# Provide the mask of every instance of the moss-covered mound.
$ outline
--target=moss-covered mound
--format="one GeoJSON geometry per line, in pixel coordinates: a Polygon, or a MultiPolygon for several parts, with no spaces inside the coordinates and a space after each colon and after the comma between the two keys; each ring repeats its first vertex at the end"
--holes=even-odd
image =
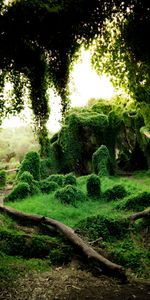
{"type": "Polygon", "coordinates": [[[60,174],[52,174],[54,175],[50,175],[47,179],[50,183],[51,181],[56,183],[60,186],[63,186],[64,182],[64,175],[60,174]]]}
{"type": "Polygon", "coordinates": [[[87,192],[88,197],[93,198],[99,198],[101,195],[101,184],[99,176],[95,175],[96,174],[92,174],[88,176],[86,184],[87,192]]]}
{"type": "Polygon", "coordinates": [[[150,206],[150,193],[148,192],[141,192],[133,196],[131,196],[117,204],[116,208],[127,210],[141,211],[150,206]]]}
{"type": "Polygon", "coordinates": [[[47,179],[43,180],[42,179],[39,183],[40,189],[42,192],[42,193],[46,193],[48,194],[58,189],[59,187],[59,186],[56,182],[52,181],[50,181],[47,179]]]}
{"type": "Polygon", "coordinates": [[[85,201],[86,199],[86,198],[83,192],[76,187],[71,185],[66,185],[66,186],[58,190],[55,194],[55,198],[59,200],[63,203],[65,204],[69,204],[75,206],[79,203],[85,201]]]}
{"type": "Polygon", "coordinates": [[[10,194],[9,194],[5,197],[5,201],[12,201],[26,198],[27,197],[30,195],[30,187],[28,183],[26,182],[19,182],[14,188],[10,194]]]}
{"type": "Polygon", "coordinates": [[[31,151],[27,153],[24,158],[19,169],[18,176],[17,174],[17,179],[20,179],[20,175],[21,176],[23,172],[27,171],[32,175],[35,180],[40,180],[40,157],[38,153],[33,151],[31,151]]]}
{"type": "Polygon", "coordinates": [[[126,219],[115,219],[99,215],[97,216],[90,217],[84,220],[79,222],[76,226],[76,231],[83,235],[87,236],[90,240],[94,240],[99,238],[101,237],[106,241],[111,241],[121,239],[125,237],[125,236],[128,232],[129,225],[129,221],[126,219]]]}
{"type": "Polygon", "coordinates": [[[118,185],[114,185],[113,187],[106,190],[103,194],[103,199],[104,197],[106,201],[110,201],[120,199],[122,199],[128,195],[128,193],[123,185],[119,184],[118,185]]]}
{"type": "Polygon", "coordinates": [[[0,248],[2,252],[8,255],[13,256],[20,256],[26,258],[49,258],[50,262],[53,263],[63,263],[68,261],[69,257],[69,247],[65,246],[62,241],[60,243],[60,240],[52,237],[39,235],[40,236],[33,235],[29,235],[22,233],[16,232],[12,230],[8,230],[2,229],[0,231],[0,248]]]}

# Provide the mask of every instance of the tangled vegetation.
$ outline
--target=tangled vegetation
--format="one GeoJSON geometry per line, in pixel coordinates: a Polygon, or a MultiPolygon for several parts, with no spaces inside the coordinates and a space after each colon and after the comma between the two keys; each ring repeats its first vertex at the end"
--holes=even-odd
{"type": "Polygon", "coordinates": [[[65,173],[74,172],[75,174],[84,175],[93,172],[102,176],[114,175],[118,170],[131,172],[137,170],[148,169],[150,165],[149,151],[150,143],[148,132],[146,128],[146,122],[143,115],[140,110],[138,110],[134,101],[117,95],[108,102],[102,99],[90,106],[82,109],[77,108],[69,110],[64,119],[63,126],[61,130],[51,138],[47,151],[48,155],[49,169],[54,173],[65,173]]]}
{"type": "Polygon", "coordinates": [[[43,146],[42,154],[47,143],[47,131],[45,126],[49,115],[49,109],[47,91],[48,86],[54,85],[62,100],[62,112],[66,111],[68,100],[67,86],[71,64],[74,59],[81,44],[89,45],[94,38],[98,38],[98,47],[93,62],[98,70],[102,69],[116,75],[118,68],[120,72],[119,80],[122,81],[124,72],[128,78],[128,85],[137,100],[147,102],[149,98],[149,46],[147,42],[147,37],[149,33],[149,24],[150,18],[148,1],[143,2],[134,0],[127,1],[115,0],[106,1],[98,0],[91,1],[83,0],[70,1],[66,0],[61,1],[61,3],[56,0],[35,1],[18,0],[12,1],[7,6],[1,0],[0,13],[0,42],[1,46],[0,53],[0,78],[1,98],[0,103],[1,119],[11,112],[13,113],[21,111],[24,106],[24,101],[23,96],[25,87],[28,87],[30,91],[31,106],[34,113],[40,142],[43,146]],[[14,95],[12,99],[5,100],[2,93],[5,83],[8,78],[13,83],[14,89],[14,95]],[[109,58],[101,60],[104,55],[109,58]],[[146,32],[145,36],[141,32],[146,32]],[[99,48],[99,38],[101,45],[99,48]]]}

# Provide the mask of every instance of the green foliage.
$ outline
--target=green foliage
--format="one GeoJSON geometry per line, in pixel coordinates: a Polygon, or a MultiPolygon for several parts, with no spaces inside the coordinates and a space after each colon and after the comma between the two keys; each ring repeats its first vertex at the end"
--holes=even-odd
{"type": "Polygon", "coordinates": [[[124,209],[126,210],[130,210],[141,211],[150,206],[150,192],[148,192],[144,191],[144,192],[137,193],[136,195],[131,196],[124,201],[124,200],[117,205],[116,208],[124,209]]]}
{"type": "Polygon", "coordinates": [[[110,175],[111,167],[111,159],[110,157],[108,148],[104,145],[102,145],[93,153],[92,158],[93,171],[97,174],[102,177],[103,176],[108,176],[110,175]]]}
{"type": "Polygon", "coordinates": [[[29,196],[30,192],[30,187],[28,183],[26,182],[19,182],[14,188],[12,192],[8,195],[6,196],[5,200],[10,201],[14,201],[19,199],[23,199],[29,196]]]}
{"type": "Polygon", "coordinates": [[[86,187],[87,189],[87,193],[88,197],[95,198],[99,198],[101,195],[101,184],[100,179],[97,175],[93,174],[91,175],[89,175],[87,179],[86,187]]]}
{"type": "Polygon", "coordinates": [[[63,156],[62,157],[62,167],[66,174],[67,172],[73,171],[77,173],[79,173],[82,166],[80,163],[81,163],[82,148],[83,147],[82,138],[81,122],[77,114],[73,113],[75,114],[70,114],[70,115],[67,121],[69,123],[63,127],[59,135],[59,143],[62,149],[63,156]]]}
{"type": "Polygon", "coordinates": [[[101,237],[106,241],[111,241],[121,239],[125,237],[126,234],[127,236],[129,225],[129,221],[126,219],[109,218],[106,216],[96,215],[98,216],[92,216],[84,220],[82,220],[78,223],[76,227],[76,231],[86,236],[91,240],[97,239],[97,238],[101,237]]]}
{"type": "Polygon", "coordinates": [[[63,263],[68,261],[70,256],[69,255],[69,251],[71,256],[71,247],[68,246],[68,252],[66,247],[62,244],[64,243],[60,243],[60,240],[55,238],[50,237],[41,235],[35,236],[37,235],[29,236],[26,235],[21,232],[15,232],[15,230],[5,229],[1,229],[0,232],[0,245],[1,251],[7,255],[14,256],[18,256],[29,259],[34,258],[39,258],[43,259],[48,257],[51,263],[56,264],[63,262],[63,263]]]}
{"type": "Polygon", "coordinates": [[[39,186],[39,182],[34,180],[33,175],[31,175],[31,173],[27,171],[24,171],[20,176],[18,180],[18,182],[25,182],[29,185],[30,189],[30,193],[31,195],[38,194],[40,191],[39,186]]]}
{"type": "Polygon", "coordinates": [[[0,172],[0,188],[5,186],[6,184],[6,172],[7,171],[3,170],[1,171],[0,172]]]}
{"type": "MultiPolygon", "coordinates": [[[[103,198],[92,201],[88,197],[85,201],[77,202],[75,206],[62,204],[64,203],[55,199],[54,193],[47,194],[42,194],[29,197],[24,201],[18,201],[9,203],[8,205],[22,211],[27,213],[38,214],[46,217],[50,217],[60,221],[73,228],[87,240],[92,241],[96,247],[102,248],[104,252],[109,253],[110,260],[120,264],[129,269],[128,271],[133,273],[137,276],[143,278],[149,278],[149,272],[150,260],[149,251],[146,247],[148,246],[146,236],[149,240],[148,232],[149,220],[145,222],[135,222],[131,226],[131,222],[128,219],[129,214],[132,214],[128,210],[118,209],[118,206],[126,202],[131,196],[116,202],[112,201],[106,203],[106,202],[103,198]],[[137,254],[138,260],[135,259],[137,254]]],[[[139,172],[129,177],[112,177],[103,177],[101,180],[101,187],[103,192],[114,187],[114,185],[123,185],[128,193],[133,197],[146,191],[148,194],[150,191],[150,177],[144,172],[139,173],[139,172]]],[[[59,240],[58,247],[52,247],[48,256],[48,261],[57,263],[57,255],[61,262],[66,261],[63,255],[64,252],[69,259],[72,253],[68,245],[64,249],[59,240]]],[[[1,214],[0,217],[1,228],[4,231],[6,224],[9,229],[9,231],[15,228],[15,222],[1,214]]],[[[81,177],[77,177],[77,187],[86,195],[86,184],[88,176],[83,176],[81,177]]],[[[36,252],[36,247],[40,247],[40,242],[37,242],[34,248],[36,252]]],[[[39,233],[36,237],[32,234],[33,238],[40,238],[39,233]]],[[[16,246],[19,256],[19,248],[16,244],[16,246]]],[[[1,268],[3,269],[3,258],[1,268]]],[[[12,235],[17,235],[14,231],[12,235]]],[[[49,239],[49,238],[45,242],[46,244],[49,239]]],[[[44,238],[42,235],[42,242],[44,238]]],[[[44,260],[40,263],[43,264],[44,260]]],[[[26,233],[27,239],[28,241],[28,237],[26,233]]]]}
{"type": "Polygon", "coordinates": [[[72,172],[82,175],[91,173],[91,158],[92,154],[95,150],[101,143],[106,141],[105,137],[107,132],[108,124],[108,119],[106,115],[92,111],[92,109],[85,108],[81,110],[75,109],[70,110],[66,116],[64,120],[64,125],[60,131],[58,135],[58,139],[52,144],[52,148],[54,152],[54,156],[58,166],[58,173],[67,173],[72,172]]]}
{"type": "Polygon", "coordinates": [[[30,172],[33,176],[34,179],[36,180],[40,180],[40,158],[38,153],[33,151],[31,151],[27,153],[23,161],[22,162],[20,167],[19,170],[17,177],[17,179],[19,179],[21,175],[24,171],[26,171],[30,172]]]}
{"type": "Polygon", "coordinates": [[[18,175],[15,181],[14,179],[14,189],[15,189],[17,184],[20,183],[27,183],[29,185],[30,189],[30,195],[38,194],[40,191],[39,185],[39,181],[34,180],[33,175],[28,171],[24,171],[19,177],[18,175]]]}
{"type": "Polygon", "coordinates": [[[48,194],[56,190],[56,188],[57,190],[59,186],[56,182],[52,181],[49,181],[49,179],[44,179],[46,180],[42,180],[39,182],[40,190],[43,192],[41,193],[46,193],[48,194]]]}
{"type": "Polygon", "coordinates": [[[77,181],[76,183],[76,176],[71,173],[70,174],[66,174],[64,177],[64,185],[76,185],[77,181]]]}
{"type": "MultiPolygon", "coordinates": [[[[67,104],[67,85],[69,74],[69,68],[75,54],[81,43],[91,40],[99,31],[98,29],[103,22],[104,16],[102,12],[103,8],[103,4],[97,0],[92,1],[88,0],[76,1],[64,1],[58,4],[58,1],[46,1],[46,3],[42,1],[24,0],[19,1],[15,1],[4,10],[0,6],[0,27],[3,33],[0,40],[1,47],[0,56],[2,75],[9,74],[14,84],[15,97],[15,101],[10,104],[9,109],[5,105],[4,110],[8,111],[20,111],[24,105],[23,92],[23,88],[25,84],[29,85],[31,102],[37,125],[39,129],[45,131],[45,125],[48,118],[49,110],[48,104],[47,89],[49,81],[54,85],[62,99],[63,108],[62,111],[65,111],[67,104]],[[96,22],[98,10],[101,15],[97,24],[96,22]],[[47,35],[47,28],[51,29],[47,35]],[[22,25],[20,28],[20,19],[22,25]]],[[[108,15],[111,10],[110,5],[105,6],[105,15],[107,10],[108,15]]]]}
{"type": "Polygon", "coordinates": [[[50,159],[48,158],[46,159],[42,159],[40,162],[40,173],[41,179],[43,179],[47,178],[50,174],[51,166],[52,164],[50,159]]]}
{"type": "Polygon", "coordinates": [[[20,174],[19,181],[22,181],[28,183],[29,185],[30,186],[34,179],[32,174],[28,171],[24,171],[21,175],[20,174]]]}
{"type": "Polygon", "coordinates": [[[103,194],[103,197],[107,200],[105,201],[110,201],[115,200],[122,199],[128,195],[128,193],[125,188],[122,184],[117,184],[119,185],[114,185],[113,187],[106,190],[103,194]]]}
{"type": "Polygon", "coordinates": [[[85,196],[83,192],[76,187],[71,185],[68,185],[62,188],[57,191],[56,191],[55,195],[56,199],[57,199],[62,202],[62,203],[71,205],[76,206],[78,202],[79,203],[85,201],[85,196]]]}
{"type": "MultiPolygon", "coordinates": [[[[139,245],[135,243],[135,239],[133,242],[133,240],[129,238],[125,238],[125,239],[115,245],[111,252],[113,260],[117,263],[128,268],[132,269],[132,271],[137,272],[141,275],[143,276],[142,272],[143,266],[142,268],[143,263],[147,266],[145,267],[149,269],[149,251],[145,249],[139,245]]],[[[145,276],[147,272],[145,270],[145,276]]]]}
{"type": "Polygon", "coordinates": [[[64,182],[64,175],[60,174],[55,174],[51,175],[46,179],[51,182],[51,181],[56,183],[60,186],[63,186],[64,182]]]}

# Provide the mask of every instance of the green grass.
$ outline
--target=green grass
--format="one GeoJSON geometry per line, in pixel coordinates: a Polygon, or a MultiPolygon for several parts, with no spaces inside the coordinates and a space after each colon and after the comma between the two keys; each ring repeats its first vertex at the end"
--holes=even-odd
{"type": "MultiPolygon", "coordinates": [[[[121,226],[122,222],[126,217],[134,212],[134,210],[125,210],[121,208],[117,208],[118,204],[126,203],[127,200],[138,193],[150,192],[150,176],[145,173],[139,173],[129,177],[110,177],[101,179],[101,185],[102,193],[116,185],[120,184],[124,186],[129,195],[122,200],[116,200],[108,202],[104,199],[91,199],[87,197],[84,202],[78,202],[76,208],[72,205],[64,204],[62,203],[54,197],[54,192],[47,194],[38,194],[20,201],[5,203],[8,205],[16,209],[27,213],[36,214],[56,219],[73,228],[81,228],[81,236],[86,231],[85,235],[87,239],[94,240],[101,234],[101,230],[106,230],[105,226],[107,226],[112,222],[117,226],[121,226]],[[90,225],[90,230],[87,229],[90,225]],[[117,224],[118,221],[121,222],[117,224]],[[88,226],[86,224],[87,221],[88,226]]],[[[122,264],[125,268],[129,268],[137,276],[148,278],[149,274],[148,270],[150,266],[149,262],[150,258],[148,251],[140,240],[140,227],[136,221],[135,227],[127,229],[125,236],[119,235],[119,238],[114,239],[112,235],[110,235],[110,239],[105,239],[105,234],[101,245],[106,251],[111,252],[111,257],[114,262],[122,264]]],[[[77,188],[81,190],[86,196],[86,184],[87,176],[83,176],[78,178],[77,179],[77,188]]],[[[4,219],[2,215],[1,222],[6,222],[5,226],[9,228],[16,225],[11,224],[9,218],[4,219]]],[[[26,268],[34,267],[34,261],[36,269],[36,260],[32,260],[26,268]]],[[[40,268],[40,260],[37,260],[37,268],[40,268]]],[[[122,233],[123,226],[116,230],[121,230],[122,233]]],[[[19,262],[26,265],[26,261],[19,262]]],[[[110,231],[111,233],[111,226],[110,231]]]]}
{"type": "MultiPolygon", "coordinates": [[[[115,210],[116,203],[112,201],[109,203],[105,202],[105,200],[101,199],[95,200],[89,199],[86,201],[81,203],[76,207],[69,205],[65,205],[55,198],[54,197],[54,193],[50,193],[49,195],[45,194],[36,195],[19,201],[5,203],[8,205],[18,210],[28,213],[37,214],[53,218],[65,223],[67,225],[74,227],[79,221],[88,217],[92,215],[92,216],[100,214],[101,215],[106,215],[115,216],[113,215],[121,216],[122,212],[119,210],[115,210]]],[[[108,178],[104,178],[101,180],[102,192],[105,192],[108,188],[112,187],[116,184],[123,184],[126,189],[128,193],[133,194],[141,191],[150,191],[150,177],[145,179],[149,182],[149,187],[145,187],[142,183],[136,182],[132,178],[110,177],[108,178]]],[[[77,183],[77,187],[86,194],[86,184],[87,176],[83,176],[78,178],[77,183]]],[[[128,215],[130,213],[126,212],[124,214],[128,215]]]]}

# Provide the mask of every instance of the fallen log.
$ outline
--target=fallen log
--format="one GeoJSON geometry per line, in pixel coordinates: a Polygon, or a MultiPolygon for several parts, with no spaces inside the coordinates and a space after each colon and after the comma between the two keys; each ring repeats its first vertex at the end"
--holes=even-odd
{"type": "Polygon", "coordinates": [[[92,262],[94,268],[94,263],[95,265],[100,267],[103,271],[109,275],[119,277],[121,280],[126,281],[127,279],[126,272],[125,274],[125,269],[120,265],[114,263],[107,259],[97,252],[90,246],[83,241],[74,231],[73,229],[58,221],[57,220],[38,215],[27,214],[20,211],[18,211],[10,207],[8,207],[0,205],[0,212],[3,212],[16,219],[27,221],[31,221],[38,224],[38,225],[43,224],[49,225],[55,228],[65,235],[65,236],[71,243],[74,247],[78,248],[83,255],[88,259],[88,261],[92,262]]]}
{"type": "Polygon", "coordinates": [[[149,218],[150,216],[150,208],[148,209],[147,209],[143,211],[139,212],[129,216],[129,220],[134,221],[141,218],[149,218]]]}

